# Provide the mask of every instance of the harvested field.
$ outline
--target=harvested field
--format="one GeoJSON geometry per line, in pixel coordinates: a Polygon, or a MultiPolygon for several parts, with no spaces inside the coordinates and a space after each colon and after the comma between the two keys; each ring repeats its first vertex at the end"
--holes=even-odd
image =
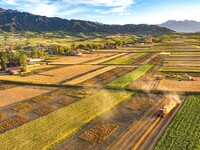
{"type": "Polygon", "coordinates": [[[4,106],[12,104],[18,102],[35,97],[42,94],[47,93],[55,89],[56,88],[48,88],[40,87],[24,86],[18,86],[20,87],[16,87],[9,89],[1,91],[0,92],[1,101],[0,102],[0,107],[4,107],[4,106]]]}
{"type": "Polygon", "coordinates": [[[100,124],[98,124],[91,128],[90,130],[86,131],[81,135],[80,134],[80,138],[84,140],[89,142],[94,145],[100,143],[100,142],[105,140],[110,136],[117,130],[118,126],[114,124],[102,123],[100,124]]]}
{"type": "Polygon", "coordinates": [[[4,90],[16,87],[16,85],[8,84],[0,84],[0,90],[4,90]]]}
{"type": "Polygon", "coordinates": [[[27,68],[29,72],[30,71],[42,72],[46,70],[56,69],[55,68],[59,66],[55,65],[40,65],[38,66],[29,67],[27,68]]]}
{"type": "Polygon", "coordinates": [[[36,113],[42,116],[46,115],[56,110],[58,108],[55,106],[47,105],[49,106],[45,106],[35,111],[35,113],[36,113]]]}
{"type": "Polygon", "coordinates": [[[103,73],[115,68],[117,67],[114,66],[109,66],[98,70],[82,76],[80,77],[65,83],[65,84],[72,85],[80,83],[96,76],[103,73]]]}
{"type": "Polygon", "coordinates": [[[151,105],[153,101],[152,100],[140,97],[139,98],[135,98],[128,103],[125,107],[126,108],[136,110],[140,110],[138,111],[146,109],[147,107],[151,105]]]}
{"type": "Polygon", "coordinates": [[[15,116],[15,117],[0,123],[0,133],[10,129],[14,127],[18,126],[26,122],[29,118],[25,116],[21,115],[19,115],[15,116]]]}
{"type": "Polygon", "coordinates": [[[72,134],[78,131],[82,126],[106,112],[120,103],[131,97],[132,93],[130,92],[112,91],[103,90],[95,94],[82,100],[63,108],[53,112],[48,115],[44,116],[19,127],[4,133],[0,135],[0,139],[2,139],[2,142],[0,144],[1,149],[13,149],[14,146],[17,149],[47,149],[51,147],[56,143],[68,137],[72,134]],[[24,134],[19,134],[19,132],[22,133],[24,134]]]}
{"type": "Polygon", "coordinates": [[[68,56],[59,58],[53,61],[51,64],[78,64],[93,60],[103,57],[105,57],[111,55],[112,55],[112,53],[108,53],[102,54],[99,53],[95,54],[84,54],[81,56],[68,56]]]}
{"type": "Polygon", "coordinates": [[[200,78],[198,77],[194,78],[197,80],[195,81],[180,81],[174,80],[164,79],[161,81],[160,82],[160,83],[157,88],[159,90],[164,90],[175,91],[196,92],[200,92],[200,78]]]}
{"type": "Polygon", "coordinates": [[[103,66],[87,65],[76,65],[72,66],[69,66],[52,70],[41,73],[43,74],[36,75],[32,75],[24,77],[8,75],[6,76],[0,76],[0,80],[18,81],[19,82],[37,83],[50,84],[57,84],[61,83],[66,80],[72,78],[81,74],[86,73],[88,72],[102,67],[103,66]]]}
{"type": "Polygon", "coordinates": [[[64,105],[68,105],[76,101],[74,98],[70,97],[66,97],[58,101],[60,104],[64,105]]]}
{"type": "Polygon", "coordinates": [[[24,112],[29,110],[33,108],[34,107],[30,104],[26,103],[25,104],[21,104],[17,106],[13,107],[13,111],[14,110],[18,112],[24,112]]]}
{"type": "Polygon", "coordinates": [[[47,101],[51,101],[55,98],[51,96],[44,96],[42,95],[37,97],[31,100],[33,101],[33,102],[41,104],[42,103],[49,102],[47,101]]]}
{"type": "Polygon", "coordinates": [[[104,58],[103,58],[96,60],[86,63],[87,64],[100,64],[104,62],[109,61],[116,58],[127,54],[128,53],[119,53],[121,54],[116,54],[116,55],[104,58]]]}

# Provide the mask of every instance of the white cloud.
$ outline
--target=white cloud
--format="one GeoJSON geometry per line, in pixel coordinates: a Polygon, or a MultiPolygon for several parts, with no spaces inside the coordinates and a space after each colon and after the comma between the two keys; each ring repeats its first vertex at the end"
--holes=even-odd
{"type": "Polygon", "coordinates": [[[2,0],[1,4],[2,3],[3,4],[14,5],[18,5],[17,2],[17,0],[2,0]]]}
{"type": "Polygon", "coordinates": [[[7,5],[15,6],[16,9],[22,11],[29,12],[38,15],[42,15],[50,17],[56,17],[54,16],[61,17],[66,17],[70,15],[79,13],[83,12],[100,14],[114,13],[118,13],[122,14],[123,13],[127,13],[128,8],[133,4],[134,4],[134,0],[55,0],[6,0],[0,0],[0,3],[7,5]]]}

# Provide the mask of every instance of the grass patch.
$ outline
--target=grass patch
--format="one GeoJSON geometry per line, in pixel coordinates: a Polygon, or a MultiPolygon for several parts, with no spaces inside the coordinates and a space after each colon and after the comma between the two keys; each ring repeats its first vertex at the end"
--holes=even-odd
{"type": "Polygon", "coordinates": [[[105,64],[128,64],[141,57],[147,54],[145,53],[140,53],[130,58],[118,58],[108,62],[104,63],[105,64]]]}
{"type": "Polygon", "coordinates": [[[144,74],[152,67],[153,67],[153,66],[149,64],[144,64],[146,65],[143,65],[139,67],[133,71],[115,80],[108,84],[106,85],[109,87],[122,88],[129,85],[133,80],[135,80],[144,74]]]}
{"type": "Polygon", "coordinates": [[[195,150],[200,149],[200,133],[199,135],[200,128],[199,123],[200,117],[199,113],[200,103],[200,95],[198,96],[189,96],[183,106],[178,113],[171,124],[170,125],[165,132],[163,136],[158,144],[155,149],[157,150],[180,149],[197,149],[195,150]]]}
{"type": "Polygon", "coordinates": [[[0,139],[2,139],[0,145],[1,149],[14,149],[12,148],[19,149],[29,150],[38,149],[49,149],[55,144],[68,137],[82,128],[86,124],[108,111],[112,108],[121,103],[132,96],[132,92],[127,92],[103,90],[95,94],[82,100],[60,109],[48,115],[35,120],[29,123],[0,135],[0,139]]]}

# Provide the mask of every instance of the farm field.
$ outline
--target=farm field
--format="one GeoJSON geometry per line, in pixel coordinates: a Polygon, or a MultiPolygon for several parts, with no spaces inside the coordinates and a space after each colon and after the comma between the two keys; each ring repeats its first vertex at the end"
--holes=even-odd
{"type": "Polygon", "coordinates": [[[0,76],[0,80],[5,80],[21,82],[36,83],[53,84],[62,84],[62,82],[65,83],[65,80],[78,76],[81,74],[87,73],[87,72],[102,68],[104,66],[100,65],[99,66],[91,65],[76,65],[74,66],[69,66],[52,70],[43,72],[43,73],[36,75],[32,75],[23,77],[19,76],[14,76],[10,75],[6,76],[0,76]]]}
{"type": "Polygon", "coordinates": [[[161,67],[159,71],[162,72],[182,72],[185,73],[183,72],[188,73],[200,73],[200,67],[196,66],[190,66],[192,67],[188,66],[177,66],[173,65],[175,66],[165,66],[161,67]]]}
{"type": "Polygon", "coordinates": [[[161,81],[160,82],[157,88],[158,90],[162,90],[177,91],[181,91],[188,92],[186,91],[193,92],[200,92],[200,88],[199,90],[200,84],[200,79],[199,77],[195,77],[195,81],[180,81],[176,80],[164,79],[161,81]]]}
{"type": "Polygon", "coordinates": [[[99,64],[103,63],[107,61],[109,61],[116,58],[127,54],[128,53],[118,53],[120,54],[115,54],[115,55],[103,58],[86,63],[88,62],[84,63],[86,64],[99,64]]]}
{"type": "Polygon", "coordinates": [[[91,96],[69,106],[61,109],[50,114],[46,116],[33,121],[29,123],[0,135],[1,139],[3,139],[7,142],[0,144],[1,149],[10,149],[14,147],[16,148],[29,149],[34,149],[49,148],[58,142],[66,138],[81,128],[85,124],[95,118],[99,116],[103,113],[109,110],[116,105],[124,101],[130,97],[133,93],[123,92],[107,91],[103,90],[91,96]],[[16,142],[12,139],[9,137],[15,137],[16,142]],[[28,143],[26,139],[33,139],[34,136],[34,140],[28,140],[28,143]],[[23,132],[23,134],[18,134],[18,132],[23,132]],[[33,142],[37,139],[37,143],[33,142]],[[102,104],[105,106],[102,108],[102,104]],[[89,107],[91,109],[85,109],[89,107]],[[106,100],[105,98],[106,95],[106,100]],[[66,123],[67,120],[67,125],[66,123]]]}
{"type": "Polygon", "coordinates": [[[200,128],[199,123],[199,119],[200,96],[190,95],[186,100],[183,106],[174,119],[170,125],[165,132],[163,136],[158,144],[155,149],[158,150],[177,149],[199,149],[200,145],[200,137],[199,132],[200,128]]]}
{"type": "Polygon", "coordinates": [[[120,77],[134,70],[136,68],[134,67],[112,67],[115,68],[106,72],[96,76],[81,83],[78,85],[89,86],[106,86],[106,84],[110,83],[110,82],[115,80],[120,77]]]}
{"type": "Polygon", "coordinates": [[[109,66],[98,70],[85,75],[70,81],[65,83],[65,84],[70,85],[72,85],[80,83],[91,78],[103,73],[113,69],[117,67],[114,66],[109,66]]]}
{"type": "Polygon", "coordinates": [[[94,54],[84,54],[81,56],[71,56],[63,57],[56,59],[49,63],[52,64],[60,65],[69,64],[76,64],[85,63],[89,61],[95,60],[96,59],[100,59],[102,58],[111,56],[112,58],[113,53],[106,53],[104,54],[98,53],[94,54]]]}
{"type": "Polygon", "coordinates": [[[38,96],[39,95],[52,91],[55,88],[46,88],[40,87],[24,86],[20,86],[16,87],[0,91],[0,95],[1,99],[0,103],[0,107],[4,107],[4,106],[8,105],[25,100],[26,99],[27,99],[38,96]],[[19,93],[23,93],[24,94],[19,94],[19,93]]]}
{"type": "Polygon", "coordinates": [[[147,72],[152,66],[153,65],[146,64],[144,65],[143,65],[139,67],[133,71],[113,81],[106,86],[111,87],[115,87],[119,88],[127,86],[134,80],[138,78],[147,72]]]}
{"type": "Polygon", "coordinates": [[[121,57],[108,62],[103,63],[105,64],[129,64],[133,62],[135,60],[145,55],[145,53],[141,53],[137,54],[131,54],[124,56],[121,57]]]}

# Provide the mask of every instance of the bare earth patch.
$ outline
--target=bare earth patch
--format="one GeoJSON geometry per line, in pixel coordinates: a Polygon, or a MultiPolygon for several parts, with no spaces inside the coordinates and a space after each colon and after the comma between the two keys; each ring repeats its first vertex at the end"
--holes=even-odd
{"type": "Polygon", "coordinates": [[[102,54],[96,53],[98,54],[84,54],[81,56],[68,56],[59,58],[52,62],[52,64],[77,64],[85,62],[96,59],[107,56],[111,55],[113,53],[108,53],[102,54]]]}
{"type": "Polygon", "coordinates": [[[178,81],[174,80],[164,79],[160,81],[160,84],[159,84],[157,89],[159,90],[163,90],[178,91],[183,91],[196,92],[200,92],[200,78],[196,78],[195,77],[196,81],[178,81]]]}
{"type": "Polygon", "coordinates": [[[47,93],[51,91],[56,88],[46,88],[40,87],[24,86],[19,86],[21,87],[17,87],[1,91],[0,92],[0,98],[1,96],[0,103],[0,107],[2,107],[8,105],[25,100],[31,98],[35,97],[42,94],[47,93]]]}

